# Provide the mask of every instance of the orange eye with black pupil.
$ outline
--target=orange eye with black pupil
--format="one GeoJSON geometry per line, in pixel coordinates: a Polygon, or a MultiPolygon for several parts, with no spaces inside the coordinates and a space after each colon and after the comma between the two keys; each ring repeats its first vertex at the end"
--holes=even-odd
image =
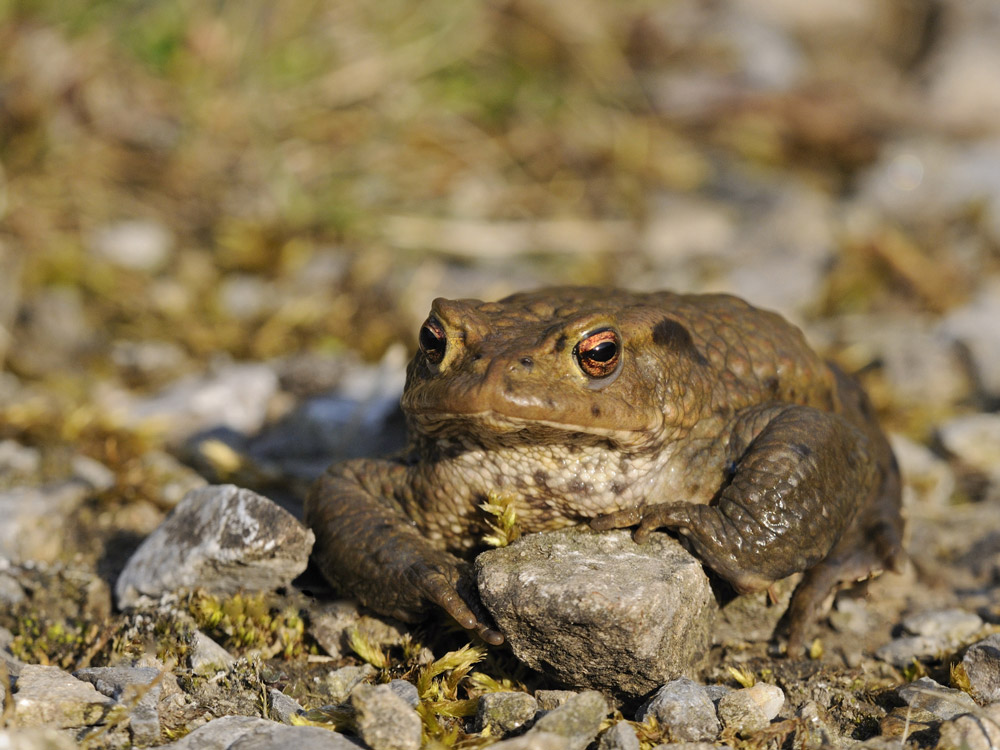
{"type": "Polygon", "coordinates": [[[433,316],[425,321],[420,330],[418,340],[420,350],[431,364],[438,364],[443,360],[447,346],[446,335],[442,325],[433,316]]]}
{"type": "Polygon", "coordinates": [[[621,342],[617,332],[609,329],[603,329],[589,335],[577,344],[574,351],[575,356],[580,367],[587,375],[593,378],[601,378],[609,376],[615,372],[619,364],[621,351],[621,342]]]}

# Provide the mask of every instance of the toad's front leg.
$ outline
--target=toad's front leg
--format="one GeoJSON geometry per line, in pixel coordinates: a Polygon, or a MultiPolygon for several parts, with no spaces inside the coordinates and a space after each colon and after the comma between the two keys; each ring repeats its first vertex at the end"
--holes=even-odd
{"type": "Polygon", "coordinates": [[[305,504],[305,520],[316,536],[313,558],[323,574],[339,591],[357,598],[363,604],[379,612],[406,621],[420,620],[435,605],[440,606],[464,628],[474,630],[490,644],[503,643],[503,637],[483,622],[476,614],[461,591],[474,591],[467,564],[445,550],[433,545],[404,513],[397,499],[400,488],[405,487],[406,467],[400,461],[360,459],[334,465],[313,485],[305,504]]]}
{"type": "Polygon", "coordinates": [[[789,652],[800,650],[805,627],[815,616],[817,607],[845,572],[835,553],[860,508],[869,504],[878,487],[877,466],[871,454],[867,437],[840,416],[807,407],[775,404],[750,409],[737,420],[730,442],[731,477],[709,505],[670,502],[621,511],[594,519],[591,525],[599,530],[640,524],[634,536],[640,542],[650,530],[661,527],[677,528],[705,564],[743,593],[758,591],[795,572],[810,571],[796,591],[791,609],[789,652]]]}

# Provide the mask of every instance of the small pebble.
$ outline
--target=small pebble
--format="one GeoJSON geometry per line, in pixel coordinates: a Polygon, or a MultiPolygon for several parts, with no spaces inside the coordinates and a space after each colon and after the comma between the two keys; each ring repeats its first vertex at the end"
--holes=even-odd
{"type": "Polygon", "coordinates": [[[640,710],[637,715],[637,721],[644,722],[648,716],[654,716],[661,725],[668,726],[672,737],[676,739],[688,741],[714,740],[720,729],[714,705],[705,687],[687,678],[682,677],[664,684],[640,710]]]}
{"type": "Polygon", "coordinates": [[[639,750],[640,746],[639,739],[633,727],[626,722],[620,720],[601,735],[598,745],[598,750],[639,750]]]}
{"type": "Polygon", "coordinates": [[[355,725],[358,736],[372,750],[418,750],[421,744],[422,722],[416,711],[386,685],[373,686],[363,682],[355,688],[350,697],[350,704],[355,710],[355,725]]]}
{"type": "Polygon", "coordinates": [[[750,687],[732,691],[720,699],[718,706],[718,716],[726,727],[744,733],[748,733],[764,729],[778,713],[784,704],[784,693],[779,687],[765,683],[758,683],[750,687]]]}
{"type": "Polygon", "coordinates": [[[276,689],[272,688],[268,692],[270,704],[270,709],[269,716],[285,724],[292,724],[292,716],[296,716],[303,712],[303,708],[296,700],[276,689]]]}
{"type": "Polygon", "coordinates": [[[538,701],[529,694],[521,692],[494,692],[482,695],[478,703],[476,719],[476,731],[488,731],[491,736],[502,736],[521,727],[534,718],[538,710],[538,701]]]}
{"type": "Polygon", "coordinates": [[[235,662],[235,658],[224,648],[211,638],[200,631],[195,631],[189,654],[189,666],[196,674],[205,675],[222,670],[235,662]]]}

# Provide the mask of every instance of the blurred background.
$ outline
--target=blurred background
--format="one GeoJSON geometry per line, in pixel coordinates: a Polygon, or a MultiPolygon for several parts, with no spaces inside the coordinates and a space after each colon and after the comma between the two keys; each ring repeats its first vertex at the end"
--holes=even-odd
{"type": "Polygon", "coordinates": [[[235,363],[267,363],[267,370],[218,421],[249,434],[299,398],[338,383],[345,358],[360,365],[388,356],[396,373],[434,296],[494,297],[542,284],[576,283],[737,293],[802,325],[816,346],[854,369],[869,368],[868,385],[893,428],[923,439],[943,413],[996,409],[1000,388],[1000,9],[993,0],[620,0],[382,1],[196,2],[192,0],[0,0],[0,427],[0,436],[33,445],[61,439],[116,468],[131,449],[107,415],[160,409],[135,404],[186,376],[235,363]]]}

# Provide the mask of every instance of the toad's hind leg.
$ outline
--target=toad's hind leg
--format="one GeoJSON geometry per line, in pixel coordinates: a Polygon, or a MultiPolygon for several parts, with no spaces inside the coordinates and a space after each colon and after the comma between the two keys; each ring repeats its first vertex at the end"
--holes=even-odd
{"type": "MultiPolygon", "coordinates": [[[[869,437],[839,416],[800,405],[764,405],[747,411],[736,421],[730,442],[734,472],[710,505],[668,503],[641,508],[641,520],[625,512],[595,519],[592,525],[600,529],[641,523],[635,535],[639,541],[651,530],[662,526],[678,529],[705,564],[743,593],[757,591],[793,573],[813,569],[836,548],[858,512],[868,504],[878,487],[878,464],[871,453],[869,437]]],[[[791,630],[800,634],[816,610],[814,599],[822,600],[837,578],[835,565],[814,574],[792,616],[791,630]]]]}

